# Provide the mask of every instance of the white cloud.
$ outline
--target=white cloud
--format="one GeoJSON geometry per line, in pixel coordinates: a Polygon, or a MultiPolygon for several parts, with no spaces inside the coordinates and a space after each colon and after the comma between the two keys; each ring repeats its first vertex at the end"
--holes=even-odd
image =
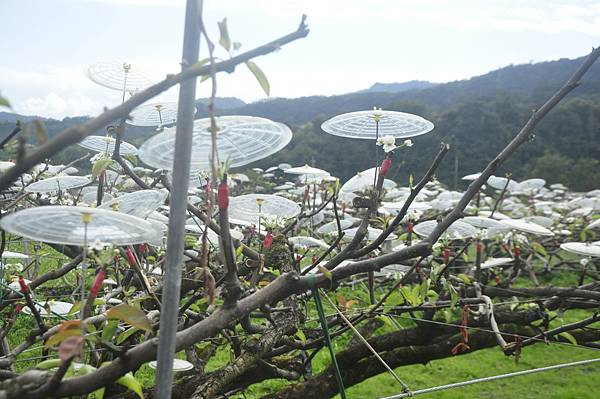
{"type": "Polygon", "coordinates": [[[54,92],[51,92],[43,97],[29,97],[15,103],[15,110],[22,114],[31,115],[38,115],[60,119],[66,116],[71,116],[94,115],[98,113],[102,110],[102,104],[87,96],[79,92],[75,92],[67,97],[64,97],[54,92]]]}
{"type": "MultiPolygon", "coordinates": [[[[4,96],[10,100],[15,112],[26,115],[36,115],[61,119],[66,116],[97,115],[106,107],[111,107],[121,103],[121,93],[117,90],[111,90],[100,86],[88,79],[85,75],[85,67],[80,65],[61,66],[57,65],[44,64],[31,68],[23,69],[0,67],[0,87],[4,96]]],[[[146,70],[158,80],[168,71],[176,71],[177,65],[160,62],[153,62],[149,59],[133,59],[132,62],[151,66],[146,70]]],[[[161,101],[173,101],[176,97],[176,90],[172,90],[160,96],[161,101]]]]}

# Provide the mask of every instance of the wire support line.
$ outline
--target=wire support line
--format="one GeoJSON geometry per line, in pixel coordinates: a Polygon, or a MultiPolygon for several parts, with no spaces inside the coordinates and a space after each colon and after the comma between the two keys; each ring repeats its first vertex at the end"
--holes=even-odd
{"type": "Polygon", "coordinates": [[[461,382],[437,386],[398,394],[392,396],[382,397],[379,399],[397,399],[446,390],[481,383],[531,374],[554,370],[570,367],[590,364],[600,361],[600,358],[586,360],[560,364],[521,371],[480,378],[461,382]]]}
{"type": "Polygon", "coordinates": [[[338,312],[337,313],[348,326],[365,345],[384,366],[388,371],[394,378],[402,387],[405,392],[410,392],[410,389],[406,383],[402,381],[399,377],[393,370],[381,357],[377,352],[360,333],[344,315],[327,295],[323,295],[334,309],[338,312]]]}

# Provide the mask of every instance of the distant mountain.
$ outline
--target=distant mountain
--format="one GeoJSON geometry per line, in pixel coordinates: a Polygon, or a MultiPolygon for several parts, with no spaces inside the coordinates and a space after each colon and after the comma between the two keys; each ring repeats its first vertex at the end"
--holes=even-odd
{"type": "MultiPolygon", "coordinates": [[[[235,97],[217,97],[215,100],[215,107],[217,110],[220,109],[226,110],[225,109],[239,108],[244,106],[247,104],[242,100],[235,97]]],[[[209,99],[207,98],[201,98],[196,100],[196,104],[201,108],[207,106],[209,99]]]]}
{"type": "MultiPolygon", "coordinates": [[[[394,110],[398,103],[420,103],[433,110],[442,110],[468,98],[476,97],[482,99],[494,97],[500,94],[511,96],[518,96],[520,100],[535,105],[543,101],[568,79],[583,62],[583,58],[573,60],[569,59],[522,65],[508,66],[471,79],[433,85],[427,88],[415,88],[397,92],[368,90],[334,96],[311,96],[291,99],[281,98],[247,104],[242,107],[223,110],[221,114],[235,114],[259,116],[294,125],[306,123],[316,118],[328,118],[340,113],[371,109],[375,106],[394,110]]],[[[570,96],[575,96],[600,100],[600,64],[595,64],[586,75],[584,84],[570,96]]],[[[382,87],[376,84],[371,87],[382,87]]]]}
{"type": "Polygon", "coordinates": [[[42,117],[36,116],[26,116],[8,112],[0,112],[0,122],[16,123],[17,120],[21,120],[23,122],[32,121],[30,120],[36,119],[40,119],[44,120],[47,119],[42,117]]]}
{"type": "Polygon", "coordinates": [[[437,85],[436,83],[432,83],[427,81],[413,80],[408,82],[398,83],[383,83],[377,82],[367,89],[358,92],[386,92],[397,93],[406,91],[411,90],[416,90],[429,88],[437,85]]]}

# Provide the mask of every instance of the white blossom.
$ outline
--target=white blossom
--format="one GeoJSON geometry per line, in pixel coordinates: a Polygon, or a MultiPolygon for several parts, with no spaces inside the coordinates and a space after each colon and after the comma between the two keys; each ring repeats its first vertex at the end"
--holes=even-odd
{"type": "Polygon", "coordinates": [[[106,247],[109,245],[109,244],[101,242],[99,239],[96,239],[92,244],[87,247],[91,250],[100,251],[101,251],[106,247]]]}
{"type": "Polygon", "coordinates": [[[383,150],[387,153],[397,148],[395,144],[395,138],[392,136],[387,135],[381,137],[377,140],[376,145],[381,146],[383,146],[383,150]]]}
{"type": "Polygon", "coordinates": [[[580,261],[580,263],[582,267],[586,267],[587,265],[590,261],[590,259],[588,258],[582,258],[580,261]]]}

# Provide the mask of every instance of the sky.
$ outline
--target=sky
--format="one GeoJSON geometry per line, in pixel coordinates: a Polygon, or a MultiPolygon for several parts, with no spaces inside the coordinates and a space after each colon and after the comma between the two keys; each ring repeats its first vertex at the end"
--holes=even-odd
{"type": "MultiPolygon", "coordinates": [[[[298,97],[314,95],[336,95],[364,89],[376,82],[402,82],[416,79],[443,82],[467,79],[507,65],[581,57],[600,44],[600,1],[581,0],[225,0],[205,0],[204,5],[204,20],[213,43],[219,40],[217,22],[227,18],[231,39],[242,43],[241,51],[246,51],[295,30],[305,13],[310,30],[308,37],[284,46],[281,50],[254,60],[266,74],[271,86],[271,97],[298,97]]],[[[86,77],[87,67],[99,62],[127,62],[145,71],[158,81],[168,73],[178,73],[182,49],[185,0],[0,0],[0,93],[10,101],[15,112],[61,119],[67,116],[94,115],[121,102],[121,93],[98,85],[86,77]]],[[[242,65],[232,74],[219,74],[218,79],[218,96],[235,96],[247,102],[263,100],[266,96],[250,72],[242,65]]],[[[177,101],[177,87],[159,97],[159,101],[177,101]]],[[[207,97],[210,92],[209,82],[198,85],[197,97],[207,97]]],[[[201,58],[207,56],[206,45],[201,42],[201,58]]],[[[220,48],[215,54],[223,59],[229,56],[220,48]]]]}

